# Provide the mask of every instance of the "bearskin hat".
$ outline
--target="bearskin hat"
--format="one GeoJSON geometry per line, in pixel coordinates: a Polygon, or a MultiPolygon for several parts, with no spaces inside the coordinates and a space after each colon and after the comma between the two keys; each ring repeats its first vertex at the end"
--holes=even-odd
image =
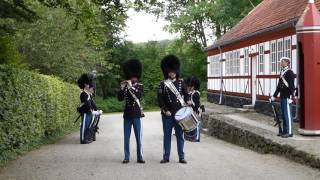
{"type": "Polygon", "coordinates": [[[188,85],[189,87],[192,86],[191,83],[192,76],[188,76],[185,80],[184,78],[184,81],[187,87],[188,85]]]}
{"type": "Polygon", "coordinates": [[[80,89],[84,89],[86,84],[88,85],[92,84],[92,80],[89,76],[88,74],[82,74],[78,80],[77,82],[80,89]]]}
{"type": "Polygon", "coordinates": [[[200,90],[200,86],[201,84],[199,78],[195,77],[193,77],[192,81],[193,87],[194,85],[195,90],[200,90]]]}
{"type": "Polygon", "coordinates": [[[142,72],[142,67],[143,69],[141,62],[137,59],[131,59],[127,61],[123,64],[123,71],[126,79],[131,79],[133,77],[137,77],[139,79],[141,78],[142,72]]]}
{"type": "Polygon", "coordinates": [[[180,60],[174,55],[168,55],[164,57],[161,62],[161,67],[163,74],[166,79],[168,78],[168,73],[174,71],[176,74],[176,78],[178,79],[180,75],[180,60]]]}
{"type": "Polygon", "coordinates": [[[197,77],[193,76],[189,76],[185,81],[185,84],[190,87],[191,87],[193,86],[195,90],[199,90],[200,88],[200,81],[197,77]]]}

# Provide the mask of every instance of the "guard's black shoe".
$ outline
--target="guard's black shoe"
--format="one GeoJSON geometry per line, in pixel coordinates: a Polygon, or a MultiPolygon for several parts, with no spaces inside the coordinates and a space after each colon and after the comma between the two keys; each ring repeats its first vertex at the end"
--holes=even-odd
{"type": "Polygon", "coordinates": [[[187,161],[185,159],[181,159],[180,161],[179,159],[179,163],[186,164],[187,164],[187,161]]]}
{"type": "Polygon", "coordinates": [[[84,140],[86,141],[82,141],[79,143],[84,144],[90,144],[91,142],[92,141],[84,140]]]}
{"type": "Polygon", "coordinates": [[[169,163],[169,160],[166,160],[164,159],[160,161],[161,164],[168,163],[169,163]]]}
{"type": "Polygon", "coordinates": [[[122,164],[126,164],[129,163],[129,160],[124,160],[123,159],[122,164]]]}
{"type": "Polygon", "coordinates": [[[293,134],[284,134],[280,137],[285,138],[293,137],[293,134]]]}
{"type": "Polygon", "coordinates": [[[278,133],[277,136],[282,136],[283,134],[282,133],[278,133]]]}
{"type": "Polygon", "coordinates": [[[141,159],[143,160],[137,160],[137,163],[145,164],[145,160],[141,159]]]}

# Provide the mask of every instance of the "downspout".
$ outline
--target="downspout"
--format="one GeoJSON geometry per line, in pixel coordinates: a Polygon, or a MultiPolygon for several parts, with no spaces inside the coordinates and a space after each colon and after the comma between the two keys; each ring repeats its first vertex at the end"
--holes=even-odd
{"type": "MultiPolygon", "coordinates": [[[[294,92],[298,94],[298,96],[296,98],[296,113],[294,119],[295,120],[301,120],[299,119],[300,113],[300,99],[301,95],[300,90],[301,90],[300,85],[300,77],[301,79],[300,72],[301,74],[300,69],[300,61],[301,61],[300,57],[300,53],[299,50],[300,52],[299,46],[298,35],[296,32],[296,61],[297,59],[296,64],[297,64],[296,67],[297,68],[296,70],[297,74],[296,79],[297,77],[296,91],[298,92],[294,92]]],[[[295,25],[296,24],[292,23],[292,26],[295,27],[295,25]]],[[[292,41],[291,42],[292,44],[292,41]]],[[[292,63],[292,60],[291,61],[292,63]]]]}
{"type": "Polygon", "coordinates": [[[223,77],[222,79],[223,75],[223,60],[222,62],[223,57],[222,50],[220,46],[218,46],[218,47],[220,54],[220,94],[219,105],[222,105],[223,89],[223,77]]]}

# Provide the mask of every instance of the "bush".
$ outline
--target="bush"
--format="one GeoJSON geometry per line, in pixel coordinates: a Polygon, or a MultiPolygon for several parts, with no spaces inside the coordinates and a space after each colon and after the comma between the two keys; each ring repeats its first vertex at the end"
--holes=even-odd
{"type": "Polygon", "coordinates": [[[101,109],[104,113],[117,112],[122,112],[123,110],[124,104],[123,102],[119,102],[117,98],[115,97],[111,97],[104,99],[101,97],[96,97],[96,102],[98,109],[101,109]]]}
{"type": "Polygon", "coordinates": [[[77,116],[75,109],[79,101],[79,88],[73,85],[63,82],[56,78],[19,69],[17,69],[7,65],[0,65],[0,123],[0,164],[2,164],[24,151],[32,149],[32,147],[46,139],[62,133],[74,127],[73,122],[77,116]]]}

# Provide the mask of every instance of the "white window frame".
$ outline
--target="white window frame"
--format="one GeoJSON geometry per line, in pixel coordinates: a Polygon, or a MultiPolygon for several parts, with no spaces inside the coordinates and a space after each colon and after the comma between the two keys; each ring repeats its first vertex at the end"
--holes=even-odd
{"type": "Polygon", "coordinates": [[[248,75],[249,73],[249,49],[247,46],[244,50],[244,74],[248,75]]]}
{"type": "Polygon", "coordinates": [[[231,51],[230,54],[230,75],[232,75],[233,77],[234,73],[234,58],[233,54],[234,56],[233,51],[231,51]]]}
{"type": "Polygon", "coordinates": [[[234,58],[235,72],[236,75],[240,75],[240,50],[236,50],[234,54],[234,58]]]}
{"type": "Polygon", "coordinates": [[[270,44],[270,70],[271,74],[275,74],[277,71],[277,41],[275,40],[273,41],[271,41],[270,44]]]}
{"type": "Polygon", "coordinates": [[[220,55],[216,55],[213,57],[214,65],[214,75],[216,76],[220,75],[220,65],[219,67],[220,63],[220,60],[219,62],[220,58],[220,55]]]}
{"type": "Polygon", "coordinates": [[[280,62],[281,64],[280,60],[284,55],[284,42],[282,37],[281,39],[277,40],[277,72],[279,73],[281,70],[281,66],[280,62]]]}
{"type": "MultiPolygon", "coordinates": [[[[291,45],[292,47],[292,42],[291,37],[286,37],[284,40],[284,56],[285,56],[291,59],[292,61],[292,50],[291,45]]],[[[292,68],[292,63],[290,63],[290,64],[292,68]]]]}
{"type": "Polygon", "coordinates": [[[227,51],[225,54],[225,74],[228,75],[229,73],[229,54],[227,51]]]}
{"type": "Polygon", "coordinates": [[[258,66],[258,70],[259,74],[264,74],[264,68],[265,64],[264,66],[265,61],[264,52],[264,44],[259,44],[258,48],[259,55],[258,60],[259,58],[258,66]]]}

